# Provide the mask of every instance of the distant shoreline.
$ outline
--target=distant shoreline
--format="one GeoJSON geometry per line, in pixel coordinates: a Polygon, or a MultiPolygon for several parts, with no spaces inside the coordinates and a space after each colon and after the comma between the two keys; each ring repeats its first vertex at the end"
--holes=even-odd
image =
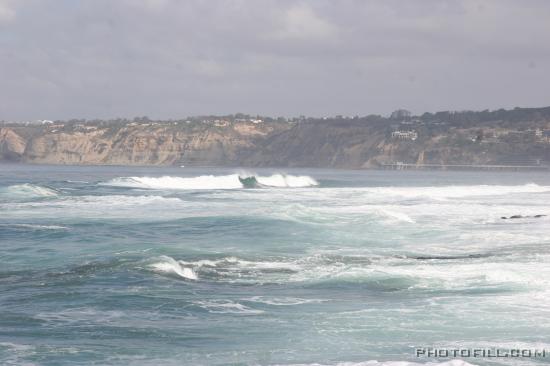
{"type": "Polygon", "coordinates": [[[171,168],[180,169],[183,171],[193,169],[240,169],[244,170],[263,169],[271,169],[275,171],[283,171],[287,169],[310,169],[331,170],[354,171],[437,171],[460,172],[460,171],[497,172],[528,172],[532,171],[543,172],[550,172],[550,166],[517,166],[483,165],[437,165],[426,164],[422,165],[410,164],[386,164],[379,166],[357,168],[339,167],[301,166],[254,166],[232,165],[186,165],[183,167],[176,165],[142,164],[83,164],[49,163],[25,162],[4,161],[0,160],[0,165],[13,166],[20,165],[52,167],[102,167],[141,168],[171,168]]]}
{"type": "Polygon", "coordinates": [[[224,167],[244,166],[257,167],[300,167],[346,169],[527,170],[548,170],[550,165],[550,107],[542,108],[518,108],[511,110],[426,113],[420,116],[413,116],[403,110],[386,117],[373,115],[364,117],[303,118],[290,120],[248,115],[210,116],[173,121],[152,121],[148,119],[95,121],[78,120],[20,124],[0,122],[0,160],[39,164],[158,166],[201,166],[224,167]]]}

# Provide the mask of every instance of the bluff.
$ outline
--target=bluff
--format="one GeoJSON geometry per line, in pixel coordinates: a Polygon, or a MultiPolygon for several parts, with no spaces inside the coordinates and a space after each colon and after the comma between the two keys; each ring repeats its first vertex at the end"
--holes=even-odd
{"type": "Polygon", "coordinates": [[[293,167],[369,168],[398,163],[416,164],[513,165],[546,165],[550,160],[550,107],[538,108],[474,112],[440,112],[418,116],[400,115],[389,118],[375,116],[346,118],[340,117],[319,119],[303,118],[289,121],[281,120],[236,118],[232,116],[173,121],[136,120],[132,121],[60,121],[38,124],[0,123],[0,161],[42,164],[183,165],[293,167]]]}

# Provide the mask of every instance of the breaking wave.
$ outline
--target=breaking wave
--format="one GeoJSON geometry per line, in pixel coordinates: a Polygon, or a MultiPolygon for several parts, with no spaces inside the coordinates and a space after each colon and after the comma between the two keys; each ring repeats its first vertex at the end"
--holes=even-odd
{"type": "Polygon", "coordinates": [[[124,177],[116,178],[101,184],[110,186],[149,189],[191,190],[208,189],[234,189],[271,187],[272,188],[299,188],[304,187],[317,186],[318,182],[314,179],[308,176],[297,176],[281,174],[276,174],[264,177],[260,176],[232,174],[219,176],[209,175],[193,177],[176,177],[172,176],[154,177],[124,177]]]}
{"type": "Polygon", "coordinates": [[[166,274],[174,274],[185,279],[196,280],[199,278],[192,268],[184,267],[181,263],[170,257],[166,256],[161,256],[159,261],[151,264],[149,266],[153,271],[166,274]]]}
{"type": "Polygon", "coordinates": [[[239,176],[239,179],[244,187],[285,187],[294,188],[316,186],[318,185],[318,182],[314,179],[308,176],[297,176],[281,174],[275,174],[267,177],[250,175],[248,176],[239,176]]]}
{"type": "Polygon", "coordinates": [[[0,195],[8,198],[19,199],[31,199],[53,197],[59,196],[56,190],[38,185],[26,183],[24,184],[13,185],[1,188],[0,189],[0,195]]]}

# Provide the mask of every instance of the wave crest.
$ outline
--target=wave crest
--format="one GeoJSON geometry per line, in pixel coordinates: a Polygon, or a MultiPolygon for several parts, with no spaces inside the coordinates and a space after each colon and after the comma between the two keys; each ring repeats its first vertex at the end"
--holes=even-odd
{"type": "Polygon", "coordinates": [[[270,176],[264,176],[231,174],[219,176],[208,175],[193,177],[176,177],[172,176],[152,177],[122,177],[113,179],[102,184],[110,186],[149,189],[191,190],[214,189],[231,189],[254,188],[298,188],[316,186],[319,184],[316,180],[308,176],[297,176],[282,174],[274,174],[270,176]]]}
{"type": "Polygon", "coordinates": [[[168,274],[174,274],[183,278],[197,281],[198,277],[192,268],[188,268],[184,267],[181,263],[172,258],[168,256],[161,256],[159,261],[151,264],[149,266],[153,271],[168,274]]]}
{"type": "Polygon", "coordinates": [[[282,174],[274,174],[267,177],[251,175],[247,176],[239,176],[239,179],[245,188],[249,184],[253,187],[266,187],[289,188],[299,188],[304,187],[317,186],[318,182],[314,179],[308,176],[297,176],[282,174]]]}
{"type": "Polygon", "coordinates": [[[27,183],[23,184],[18,184],[0,188],[0,195],[5,196],[8,198],[21,199],[32,199],[41,198],[54,197],[58,196],[58,192],[54,189],[38,185],[27,183]]]}

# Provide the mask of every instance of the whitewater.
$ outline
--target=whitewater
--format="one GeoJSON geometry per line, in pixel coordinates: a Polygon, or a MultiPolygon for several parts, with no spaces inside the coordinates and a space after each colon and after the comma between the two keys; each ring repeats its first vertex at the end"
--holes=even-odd
{"type": "Polygon", "coordinates": [[[235,169],[179,167],[89,167],[0,165],[0,365],[67,365],[84,364],[117,365],[271,365],[410,366],[531,365],[548,364],[549,358],[450,358],[416,357],[414,348],[550,349],[548,317],[550,313],[550,175],[544,172],[465,172],[355,171],[315,169],[235,169]],[[522,215],[516,219],[501,218],[522,215]]]}
{"type": "Polygon", "coordinates": [[[191,190],[206,189],[238,189],[247,187],[246,180],[249,179],[254,183],[248,188],[265,187],[284,188],[282,187],[293,188],[315,186],[319,184],[312,178],[307,176],[297,176],[282,174],[274,174],[270,176],[258,176],[248,173],[235,174],[218,176],[208,175],[188,178],[167,176],[157,177],[126,177],[116,178],[104,183],[106,185],[135,188],[152,189],[191,190]]]}

